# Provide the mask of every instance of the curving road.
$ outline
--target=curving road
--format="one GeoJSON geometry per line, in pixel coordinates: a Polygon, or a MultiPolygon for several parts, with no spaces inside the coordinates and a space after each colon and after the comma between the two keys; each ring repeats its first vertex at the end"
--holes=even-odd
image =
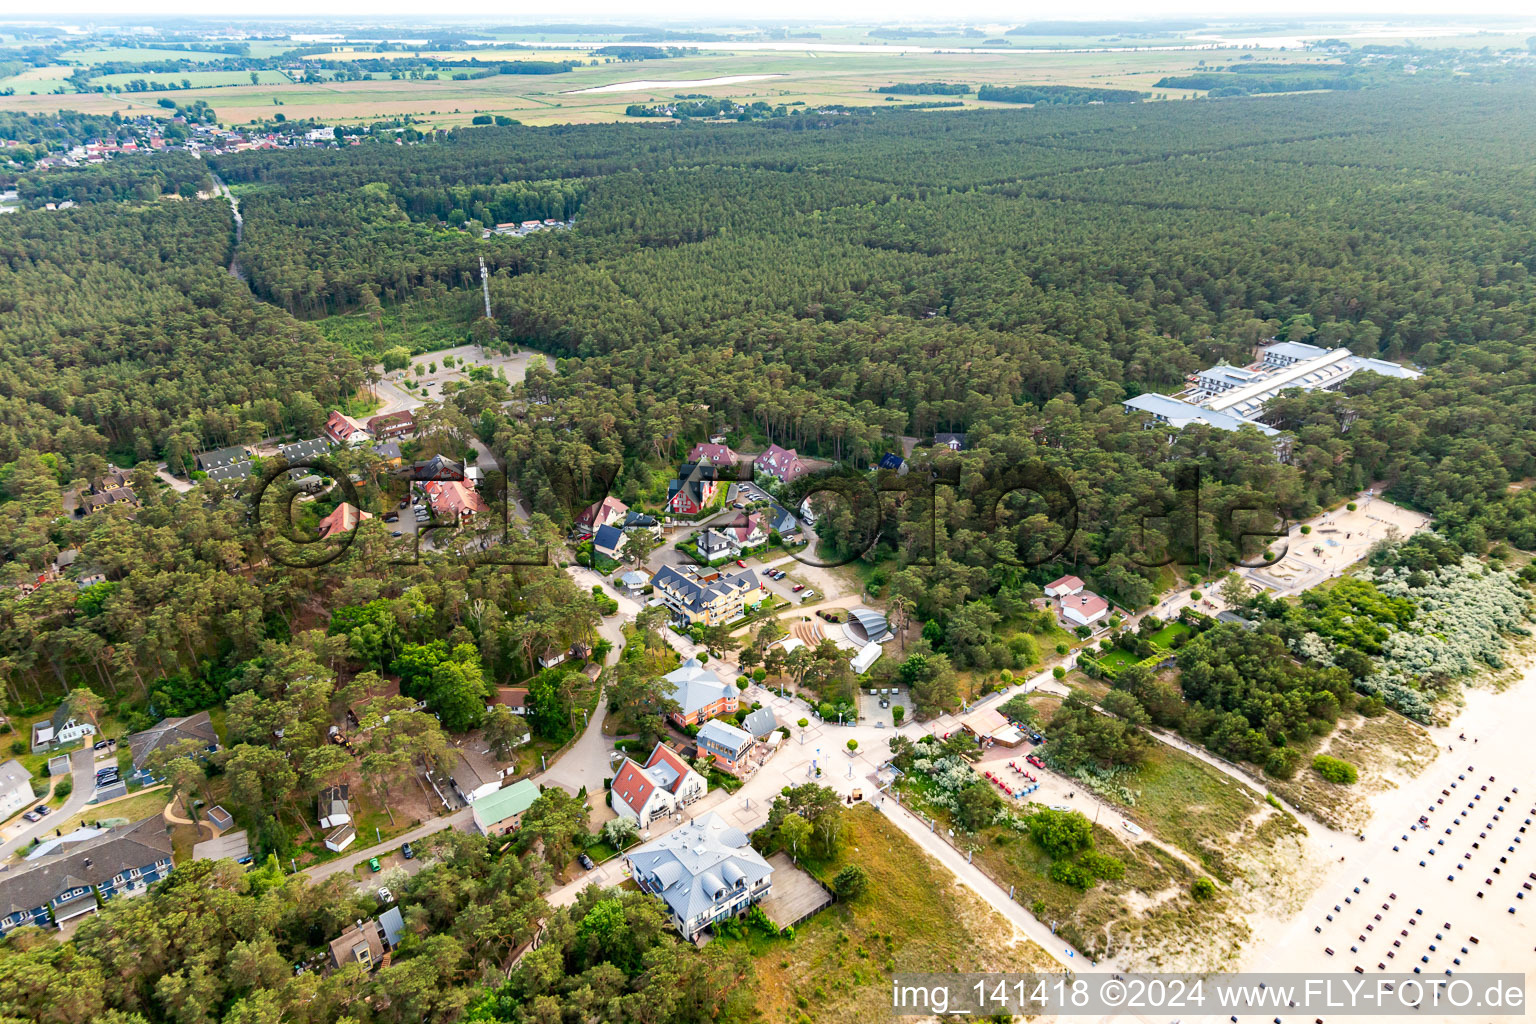
{"type": "MultiPolygon", "coordinates": [[[[44,835],[57,827],[57,822],[64,821],[83,810],[90,802],[95,790],[95,751],[88,745],[70,755],[73,789],[65,804],[37,823],[28,823],[26,827],[18,831],[8,833],[6,840],[0,847],[0,861],[3,861],[25,847],[32,839],[44,835]]],[[[42,803],[46,798],[38,798],[38,803],[42,803]]]]}

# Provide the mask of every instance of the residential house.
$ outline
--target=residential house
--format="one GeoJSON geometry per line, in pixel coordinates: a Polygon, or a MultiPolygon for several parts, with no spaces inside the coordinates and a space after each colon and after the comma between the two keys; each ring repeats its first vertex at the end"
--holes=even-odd
{"type": "Polygon", "coordinates": [[[962,719],[960,723],[961,727],[975,737],[985,745],[1001,744],[1010,747],[1019,745],[1023,740],[1023,733],[1000,712],[995,708],[981,708],[962,719]]]}
{"type": "Polygon", "coordinates": [[[779,727],[775,714],[771,708],[765,706],[750,712],[742,722],[742,729],[756,740],[761,742],[779,727]]]}
{"type": "Polygon", "coordinates": [[[497,686],[495,696],[487,699],[488,708],[497,705],[505,705],[512,714],[524,717],[527,713],[529,689],[524,687],[497,686]]]}
{"type": "Polygon", "coordinates": [[[373,447],[373,452],[379,459],[392,467],[398,467],[402,464],[403,458],[402,452],[398,443],[391,441],[380,442],[376,441],[373,447]]]}
{"type": "Polygon", "coordinates": [[[705,571],[695,574],[687,574],[672,566],[664,566],[652,577],[652,584],[658,599],[671,610],[676,618],[689,624],[712,625],[726,623],[741,617],[747,608],[753,607],[767,596],[766,590],[752,570],[742,570],[728,576],[716,571],[705,571]]]}
{"type": "Polygon", "coordinates": [[[96,726],[88,721],[75,719],[69,712],[69,707],[67,703],[60,706],[50,718],[33,723],[31,748],[33,753],[40,753],[52,748],[70,743],[96,733],[96,726]]]}
{"type": "Polygon", "coordinates": [[[626,542],[627,535],[615,526],[609,525],[602,525],[596,530],[593,540],[593,549],[595,553],[611,560],[618,561],[626,542]]]}
{"type": "Polygon", "coordinates": [[[964,433],[935,433],[934,438],[934,446],[943,447],[953,451],[960,451],[965,449],[968,436],[964,433]]]}
{"type": "Polygon", "coordinates": [[[718,715],[735,713],[738,707],[738,691],[734,684],[721,680],[716,673],[699,662],[697,658],[690,658],[679,667],[663,677],[672,689],[670,696],[679,706],[679,710],[671,715],[678,726],[698,725],[718,715]]]}
{"type": "Polygon", "coordinates": [[[741,517],[727,525],[719,528],[734,556],[739,557],[747,550],[760,547],[768,542],[767,517],[761,513],[752,513],[741,517]]]}
{"type": "Polygon", "coordinates": [[[473,487],[466,483],[457,480],[441,481],[426,482],[423,487],[430,505],[436,514],[451,518],[457,521],[490,511],[489,506],[473,487]]]}
{"type": "Polygon", "coordinates": [[[77,514],[89,514],[114,505],[136,509],[140,504],[132,487],[122,486],[108,488],[98,493],[83,496],[77,508],[77,514]]]}
{"type": "Polygon", "coordinates": [[[718,468],[733,466],[744,460],[723,443],[697,443],[691,450],[687,458],[687,462],[713,465],[718,468]]]}
{"type": "Polygon", "coordinates": [[[323,789],[317,799],[317,818],[321,829],[331,829],[352,821],[349,799],[349,787],[345,785],[337,785],[323,789]]]}
{"type": "Polygon", "coordinates": [[[197,454],[195,461],[197,470],[211,474],[215,471],[242,464],[248,466],[245,475],[249,475],[249,465],[252,461],[252,457],[246,446],[231,446],[197,454]]]}
{"type": "Polygon", "coordinates": [[[618,816],[634,819],[643,830],[653,822],[706,795],[708,783],[680,754],[659,742],[643,765],[626,757],[613,780],[611,788],[611,804],[618,816]]]}
{"type": "Polygon", "coordinates": [[[464,481],[466,476],[462,465],[439,454],[429,459],[414,463],[410,473],[411,479],[418,482],[437,481],[464,481]]]}
{"type": "Polygon", "coordinates": [[[152,883],[168,875],[174,866],[172,848],[165,821],[158,814],[137,822],[96,832],[78,842],[56,845],[48,854],[0,875],[0,936],[22,925],[59,926],[84,914],[97,912],[102,904],[113,899],[141,895],[152,883]]]}
{"type": "Polygon", "coordinates": [[[650,585],[650,578],[646,573],[638,569],[625,572],[616,578],[619,587],[631,596],[638,596],[643,592],[644,588],[650,585]]]}
{"type": "Polygon", "coordinates": [[[195,741],[201,751],[210,752],[218,748],[218,739],[207,710],[192,716],[165,719],[148,729],[131,734],[128,738],[134,770],[142,770],[150,754],[159,749],[170,747],[187,740],[195,741]]]}
{"type": "Polygon", "coordinates": [[[571,648],[563,648],[551,645],[544,650],[535,660],[540,668],[550,668],[563,663],[572,656],[571,648]]]}
{"type": "Polygon", "coordinates": [[[810,472],[811,467],[802,459],[794,449],[786,449],[776,444],[770,444],[768,448],[758,455],[754,460],[754,470],[784,483],[790,483],[810,472]]]}
{"type": "Polygon", "coordinates": [[[367,921],[357,920],[329,944],[332,966],[338,968],[357,962],[371,971],[387,964],[390,952],[397,946],[404,932],[403,917],[398,907],[390,907],[376,919],[367,921]]]}
{"type": "Polygon", "coordinates": [[[470,805],[475,826],[483,835],[505,835],[519,828],[523,815],[541,794],[538,787],[531,779],[522,779],[493,793],[477,799],[470,805]]]}
{"type": "Polygon", "coordinates": [[[700,533],[695,542],[695,546],[701,560],[705,562],[709,562],[734,556],[735,550],[724,532],[711,528],[707,528],[700,533]]]}
{"type": "Polygon", "coordinates": [[[908,474],[909,468],[904,458],[894,453],[885,453],[878,462],[877,469],[883,471],[890,471],[902,476],[908,474]]]}
{"type": "Polygon", "coordinates": [[[708,926],[727,917],[741,914],[771,891],[772,867],[751,847],[746,835],[715,812],[711,812],[627,853],[625,857],[632,877],[643,891],[659,898],[667,905],[673,924],[686,939],[693,940],[708,926]]]}
{"type": "Polygon", "coordinates": [[[326,539],[335,534],[347,533],[357,528],[361,522],[373,518],[372,514],[361,510],[347,502],[342,502],[329,514],[320,520],[319,527],[319,535],[321,539],[326,539]]]}
{"type": "Polygon", "coordinates": [[[253,860],[250,850],[248,833],[244,829],[220,835],[194,844],[192,851],[192,860],[230,860],[238,864],[249,865],[253,860]]]}
{"type": "Polygon", "coordinates": [[[782,539],[788,539],[799,536],[800,524],[796,517],[781,506],[776,503],[770,503],[763,511],[766,526],[769,531],[778,533],[782,539]]]}
{"type": "Polygon", "coordinates": [[[12,759],[0,765],[0,821],[5,820],[33,803],[34,797],[30,781],[30,773],[19,761],[12,759]]]}
{"type": "Polygon", "coordinates": [[[298,468],[290,471],[290,475],[296,478],[309,472],[308,464],[325,456],[330,451],[330,443],[326,437],[317,437],[279,445],[278,450],[280,456],[289,464],[298,468]]]}
{"type": "Polygon", "coordinates": [[[744,778],[757,767],[748,758],[756,742],[751,734],[742,729],[718,719],[711,719],[702,725],[696,737],[696,742],[700,752],[713,756],[715,765],[735,776],[744,778]]]}
{"type": "Polygon", "coordinates": [[[1060,578],[1047,585],[1044,589],[1045,595],[1050,598],[1060,598],[1081,592],[1084,588],[1084,582],[1076,576],[1068,575],[1060,578]]]}
{"type": "Polygon", "coordinates": [[[371,437],[367,427],[352,417],[338,410],[331,410],[324,428],[325,435],[336,445],[359,446],[369,441],[371,437]]]}
{"type": "Polygon", "coordinates": [[[594,534],[601,526],[623,526],[629,514],[628,506],[617,498],[608,496],[584,509],[577,518],[575,524],[578,531],[585,534],[594,534]]]}
{"type": "Polygon", "coordinates": [[[1081,591],[1061,599],[1061,617],[1073,627],[1090,626],[1106,617],[1109,609],[1108,602],[1100,596],[1091,592],[1081,591]]]}
{"type": "Polygon", "coordinates": [[[415,430],[414,412],[410,410],[401,411],[373,416],[367,421],[367,430],[379,441],[394,439],[408,435],[415,430]]]}
{"type": "Polygon", "coordinates": [[[253,459],[216,467],[206,471],[205,475],[208,480],[220,483],[229,483],[244,480],[252,476],[255,470],[255,464],[253,459]]]}
{"type": "Polygon", "coordinates": [[[714,504],[720,496],[718,468],[708,463],[685,463],[680,469],[677,477],[670,481],[666,509],[669,513],[689,516],[696,515],[714,504]]]}

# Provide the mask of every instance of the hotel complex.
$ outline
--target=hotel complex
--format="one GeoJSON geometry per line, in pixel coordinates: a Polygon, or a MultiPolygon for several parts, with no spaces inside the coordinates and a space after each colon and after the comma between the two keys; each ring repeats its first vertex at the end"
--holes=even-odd
{"type": "Polygon", "coordinates": [[[1194,376],[1186,389],[1177,396],[1147,393],[1123,402],[1127,412],[1146,413],[1152,422],[1166,423],[1178,429],[1197,423],[1225,430],[1238,430],[1249,424],[1270,437],[1280,432],[1261,421],[1266,403],[1287,389],[1333,390],[1358,372],[1367,371],[1398,378],[1418,378],[1421,373],[1384,360],[1357,356],[1345,348],[1326,349],[1302,343],[1284,342],[1264,348],[1261,362],[1245,369],[1221,363],[1194,376]]]}

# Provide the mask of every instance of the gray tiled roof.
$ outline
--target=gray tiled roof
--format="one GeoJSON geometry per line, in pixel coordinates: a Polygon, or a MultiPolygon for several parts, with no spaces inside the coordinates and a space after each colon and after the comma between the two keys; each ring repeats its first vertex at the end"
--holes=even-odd
{"type": "Polygon", "coordinates": [[[0,918],[20,910],[31,910],[46,904],[61,892],[74,887],[102,885],[126,870],[148,866],[172,858],[172,847],[164,820],[156,815],[131,824],[112,829],[102,835],[77,844],[70,844],[59,853],[0,876],[0,918]]]}
{"type": "Polygon", "coordinates": [[[632,851],[628,856],[634,874],[647,888],[665,901],[678,921],[689,923],[735,891],[748,890],[772,874],[772,867],[749,845],[747,836],[715,813],[711,812],[632,851]]]}

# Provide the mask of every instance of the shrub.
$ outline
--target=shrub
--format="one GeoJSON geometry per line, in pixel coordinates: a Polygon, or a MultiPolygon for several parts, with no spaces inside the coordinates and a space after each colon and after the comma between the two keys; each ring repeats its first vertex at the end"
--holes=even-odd
{"type": "Polygon", "coordinates": [[[1058,642],[1055,648],[1057,655],[1065,655],[1069,653],[1071,647],[1065,642],[1058,642]]]}
{"type": "Polygon", "coordinates": [[[899,726],[902,722],[904,718],[905,710],[904,706],[897,704],[892,706],[893,723],[899,726]]]}
{"type": "Polygon", "coordinates": [[[1292,747],[1280,747],[1272,750],[1265,762],[1264,769],[1266,773],[1277,778],[1288,779],[1293,777],[1300,764],[1301,754],[1292,747]]]}
{"type": "Polygon", "coordinates": [[[1053,880],[1085,891],[1093,886],[1096,880],[1092,872],[1078,865],[1066,860],[1057,860],[1051,865],[1050,876],[1053,880]]]}
{"type": "Polygon", "coordinates": [[[1066,669],[1062,666],[1058,665],[1052,669],[1053,678],[1060,680],[1066,676],[1066,669]]]}
{"type": "Polygon", "coordinates": [[[1300,527],[1300,533],[1303,535],[1309,535],[1312,531],[1312,527],[1309,525],[1304,525],[1300,527]]]}
{"type": "Polygon", "coordinates": [[[1347,510],[1352,512],[1357,510],[1358,506],[1356,502],[1351,502],[1347,503],[1347,510]]]}
{"type": "Polygon", "coordinates": [[[67,797],[72,793],[73,787],[73,781],[71,776],[66,775],[60,778],[54,785],[54,796],[62,799],[67,797]]]}
{"type": "Polygon", "coordinates": [[[849,864],[840,870],[834,878],[832,886],[839,899],[846,900],[855,899],[867,889],[869,880],[867,872],[858,864],[849,864]]]}
{"type": "Polygon", "coordinates": [[[12,754],[19,755],[27,753],[27,745],[22,739],[16,739],[10,745],[10,750],[12,754]]]}
{"type": "Polygon", "coordinates": [[[1202,593],[1197,590],[1192,590],[1190,596],[1193,601],[1198,601],[1202,600],[1202,593]]]}
{"type": "Polygon", "coordinates": [[[847,747],[850,752],[856,751],[858,747],[858,741],[855,739],[851,739],[847,741],[847,747]]]}
{"type": "Polygon", "coordinates": [[[1198,900],[1206,900],[1212,898],[1216,892],[1216,887],[1213,881],[1207,877],[1201,877],[1194,880],[1191,884],[1190,890],[1192,897],[1198,900]]]}
{"type": "Polygon", "coordinates": [[[1345,785],[1353,784],[1357,781],[1358,775],[1356,767],[1347,761],[1322,754],[1313,757],[1312,766],[1315,771],[1326,780],[1336,784],[1345,785]]]}
{"type": "Polygon", "coordinates": [[[1110,880],[1116,880],[1122,878],[1125,872],[1125,864],[1118,858],[1090,849],[1083,852],[1079,859],[1080,866],[1089,871],[1099,879],[1110,880]]]}

